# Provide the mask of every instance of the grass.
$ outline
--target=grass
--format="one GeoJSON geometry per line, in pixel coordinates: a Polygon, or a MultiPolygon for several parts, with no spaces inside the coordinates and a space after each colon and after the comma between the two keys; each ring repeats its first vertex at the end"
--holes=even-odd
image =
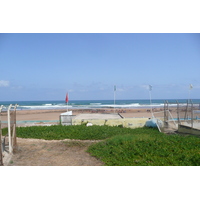
{"type": "MultiPolygon", "coordinates": [[[[91,140],[102,140],[119,134],[122,135],[130,133],[130,135],[133,131],[133,130],[129,128],[123,128],[107,126],[94,126],[86,127],[85,125],[67,126],[57,125],[53,125],[55,126],[41,126],[21,127],[16,127],[17,137],[26,138],[33,138],[37,139],[54,140],[70,139],[91,140]]],[[[7,134],[7,129],[3,129],[3,135],[7,134]]]]}
{"type": "MultiPolygon", "coordinates": [[[[69,126],[55,125],[57,126],[47,126],[19,127],[17,129],[17,137],[28,138],[32,138],[50,140],[75,139],[84,140],[104,140],[89,146],[88,151],[91,155],[96,157],[109,166],[196,166],[200,166],[200,137],[191,136],[168,135],[161,133],[156,129],[148,128],[138,128],[134,129],[108,126],[94,126],[86,127],[85,125],[69,126]]],[[[3,129],[3,136],[7,133],[7,129],[3,129]]],[[[81,145],[75,142],[73,145],[81,145]]]]}
{"type": "Polygon", "coordinates": [[[93,156],[97,157],[107,165],[112,166],[196,166],[200,166],[200,139],[196,137],[185,137],[177,135],[166,135],[162,133],[152,133],[151,131],[147,134],[142,132],[141,128],[141,134],[131,134],[122,136],[118,135],[104,141],[96,144],[89,147],[88,152],[93,156]]]}

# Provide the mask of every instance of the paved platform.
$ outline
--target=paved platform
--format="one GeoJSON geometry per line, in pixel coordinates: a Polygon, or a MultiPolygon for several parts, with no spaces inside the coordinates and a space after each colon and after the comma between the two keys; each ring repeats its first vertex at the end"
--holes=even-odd
{"type": "Polygon", "coordinates": [[[116,113],[117,114],[99,114],[93,113],[95,114],[80,114],[74,117],[76,118],[73,119],[84,119],[82,120],[87,119],[121,119],[121,116],[116,113]]]}
{"type": "MultiPolygon", "coordinates": [[[[200,130],[200,122],[194,122],[193,124],[193,128],[198,129],[200,130]]],[[[185,122],[181,122],[181,125],[183,125],[187,126],[191,128],[191,123],[185,122]]]]}

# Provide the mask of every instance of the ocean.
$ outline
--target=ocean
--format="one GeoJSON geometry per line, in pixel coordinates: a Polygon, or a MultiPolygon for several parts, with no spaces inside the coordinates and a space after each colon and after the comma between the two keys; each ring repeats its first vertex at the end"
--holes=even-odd
{"type": "MultiPolygon", "coordinates": [[[[115,105],[113,100],[69,100],[68,105],[66,104],[64,100],[50,101],[51,100],[43,101],[0,101],[0,105],[4,105],[4,109],[5,109],[11,104],[16,105],[14,104],[18,104],[17,109],[18,110],[35,110],[56,109],[67,109],[67,105],[69,110],[70,109],[87,109],[108,108],[122,108],[120,109],[127,108],[149,108],[150,106],[150,100],[146,99],[141,99],[139,100],[115,100],[115,105]]],[[[158,107],[163,107],[165,99],[152,99],[151,104],[151,106],[155,108],[158,107]]],[[[187,99],[178,99],[177,101],[182,105],[186,105],[187,103],[187,99]]],[[[171,106],[176,106],[176,99],[169,99],[168,102],[171,103],[171,106]]],[[[200,99],[195,99],[191,101],[195,104],[200,104],[200,99]]]]}

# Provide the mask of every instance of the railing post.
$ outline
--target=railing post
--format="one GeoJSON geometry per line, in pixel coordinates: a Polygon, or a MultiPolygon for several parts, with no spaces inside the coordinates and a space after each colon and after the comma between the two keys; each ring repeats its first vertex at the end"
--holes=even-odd
{"type": "Polygon", "coordinates": [[[190,100],[191,104],[191,126],[193,129],[193,104],[192,100],[190,100]]]}
{"type": "Polygon", "coordinates": [[[164,122],[168,121],[167,120],[166,109],[166,99],[164,102],[164,122]]]}
{"type": "Polygon", "coordinates": [[[12,104],[9,105],[11,106],[9,106],[7,111],[8,123],[8,132],[9,146],[9,153],[12,153],[12,146],[11,133],[11,129],[10,125],[11,127],[10,118],[10,110],[12,106],[12,104]]]}
{"type": "Polygon", "coordinates": [[[178,124],[182,124],[180,122],[180,112],[179,103],[176,99],[177,107],[177,116],[178,124]]]}
{"type": "Polygon", "coordinates": [[[186,120],[188,110],[189,104],[189,100],[187,100],[187,107],[186,108],[184,120],[186,120]]]}
{"type": "Polygon", "coordinates": [[[14,107],[13,116],[14,114],[13,118],[13,122],[14,120],[13,125],[13,133],[12,137],[13,141],[12,140],[13,150],[15,150],[17,146],[16,131],[16,113],[17,103],[14,107]]]}
{"type": "Polygon", "coordinates": [[[3,159],[2,152],[3,154],[2,149],[2,136],[1,123],[1,113],[3,106],[2,104],[0,107],[0,166],[4,165],[3,164],[3,159]]]}

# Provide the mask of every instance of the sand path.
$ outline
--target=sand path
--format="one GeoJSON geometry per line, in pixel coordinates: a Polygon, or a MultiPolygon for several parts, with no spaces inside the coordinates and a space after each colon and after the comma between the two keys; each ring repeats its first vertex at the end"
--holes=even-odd
{"type": "Polygon", "coordinates": [[[17,142],[18,146],[8,165],[11,166],[102,166],[103,163],[90,155],[90,154],[86,152],[87,148],[92,144],[99,141],[92,141],[88,140],[84,141],[78,140],[68,140],[70,139],[62,140],[53,140],[51,141],[35,139],[27,139],[17,138],[17,142]]]}

